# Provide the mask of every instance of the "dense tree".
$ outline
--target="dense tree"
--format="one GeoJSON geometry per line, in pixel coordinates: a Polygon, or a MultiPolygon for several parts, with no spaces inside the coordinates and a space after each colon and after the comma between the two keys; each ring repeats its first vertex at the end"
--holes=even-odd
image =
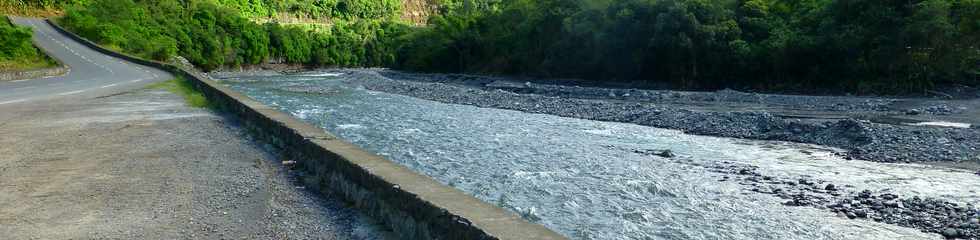
{"type": "Polygon", "coordinates": [[[398,22],[400,0],[77,0],[63,21],[74,30],[103,44],[162,60],[179,54],[205,70],[271,61],[326,66],[387,66],[416,71],[463,72],[582,78],[600,81],[639,82],[693,89],[727,88],[782,91],[873,93],[918,93],[941,84],[979,84],[980,67],[980,0],[501,0],[434,0],[440,7],[424,27],[412,27],[398,22]],[[284,14],[313,18],[330,18],[330,25],[314,30],[271,23],[259,25],[253,19],[273,17],[284,14]]]}
{"type": "Polygon", "coordinates": [[[244,10],[223,4],[249,4],[259,0],[240,1],[126,0],[94,0],[89,4],[69,9],[61,22],[74,31],[101,44],[157,60],[167,60],[179,54],[195,65],[205,70],[212,70],[227,66],[238,66],[264,63],[268,60],[284,63],[349,66],[378,66],[389,65],[394,62],[395,40],[405,28],[400,24],[381,19],[356,19],[348,21],[336,20],[331,28],[321,32],[310,31],[304,28],[270,23],[260,25],[243,16],[246,12],[263,10],[261,3],[244,10]]]}
{"type": "Polygon", "coordinates": [[[977,84],[979,57],[977,44],[980,9],[977,0],[717,0],[606,0],[490,1],[461,0],[444,5],[458,8],[445,10],[431,21],[432,25],[413,34],[399,53],[398,68],[426,71],[477,72],[555,77],[574,77],[610,81],[641,81],[667,83],[677,87],[699,89],[733,88],[870,93],[918,92],[945,83],[977,84]],[[480,6],[491,11],[465,11],[466,6],[480,6]]]}

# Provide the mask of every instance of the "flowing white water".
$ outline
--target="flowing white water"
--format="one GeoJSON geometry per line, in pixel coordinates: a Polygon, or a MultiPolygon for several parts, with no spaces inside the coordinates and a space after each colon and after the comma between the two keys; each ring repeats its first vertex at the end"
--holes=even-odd
{"type": "Polygon", "coordinates": [[[856,189],[887,190],[901,195],[938,197],[962,203],[980,203],[980,179],[966,171],[912,164],[888,164],[845,160],[834,156],[833,150],[804,144],[743,140],[689,135],[676,131],[622,123],[603,122],[434,102],[398,95],[360,90],[353,79],[345,79],[343,75],[326,75],[313,82],[307,76],[265,76],[227,79],[225,83],[252,97],[322,127],[333,134],[491,203],[498,204],[574,239],[926,239],[940,237],[911,229],[861,220],[847,220],[822,209],[783,206],[779,198],[749,191],[735,182],[718,182],[723,175],[699,166],[721,161],[758,165],[762,174],[791,178],[807,176],[856,189]],[[636,154],[630,149],[669,149],[679,156],[671,159],[636,154]]]}
{"type": "Polygon", "coordinates": [[[939,121],[933,121],[929,122],[924,122],[912,123],[908,125],[921,126],[934,126],[944,127],[965,128],[970,128],[972,124],[964,123],[953,122],[939,121]]]}

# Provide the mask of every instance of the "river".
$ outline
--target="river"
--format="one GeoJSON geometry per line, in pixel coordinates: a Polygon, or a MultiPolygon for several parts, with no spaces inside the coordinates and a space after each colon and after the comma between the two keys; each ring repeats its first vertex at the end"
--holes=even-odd
{"type": "Polygon", "coordinates": [[[242,76],[220,79],[225,84],[251,97],[323,128],[328,132],[483,200],[503,207],[574,239],[942,239],[938,235],[923,233],[918,230],[864,220],[849,220],[824,209],[783,206],[784,200],[771,195],[755,193],[734,181],[719,181],[726,174],[714,172],[704,166],[723,161],[757,166],[764,174],[791,178],[804,176],[858,189],[886,190],[908,196],[930,196],[961,203],[980,203],[980,179],[965,171],[917,164],[887,164],[841,159],[833,153],[838,150],[811,145],[690,135],[677,131],[624,123],[604,122],[435,102],[399,95],[364,90],[357,85],[357,80],[340,73],[312,72],[292,75],[242,76]],[[635,153],[647,149],[669,149],[678,157],[666,158],[635,153]]]}

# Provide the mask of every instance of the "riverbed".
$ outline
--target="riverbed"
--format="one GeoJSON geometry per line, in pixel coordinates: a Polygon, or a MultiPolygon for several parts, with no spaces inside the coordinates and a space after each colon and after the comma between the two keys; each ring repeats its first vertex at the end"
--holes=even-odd
{"type": "Polygon", "coordinates": [[[727,174],[711,170],[720,163],[750,165],[765,175],[788,179],[809,178],[853,189],[895,193],[904,196],[932,197],[963,204],[980,204],[980,179],[970,171],[917,164],[898,164],[845,160],[838,149],[805,144],[691,135],[678,131],[624,123],[597,121],[430,101],[407,96],[367,90],[343,73],[326,71],[283,75],[238,76],[220,79],[224,83],[249,96],[323,128],[330,133],[488,202],[498,205],[574,239],[935,239],[941,236],[914,229],[862,219],[850,219],[820,208],[787,206],[776,196],[751,191],[751,187],[737,181],[725,181],[727,174]],[[649,150],[669,150],[676,156],[671,158],[639,153],[649,150]]]}

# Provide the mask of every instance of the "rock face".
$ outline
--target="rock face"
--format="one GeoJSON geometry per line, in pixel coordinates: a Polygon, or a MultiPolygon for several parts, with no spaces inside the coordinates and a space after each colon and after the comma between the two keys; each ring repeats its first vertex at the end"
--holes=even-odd
{"type": "Polygon", "coordinates": [[[402,0],[402,14],[401,18],[407,21],[416,25],[424,25],[429,16],[434,12],[437,11],[438,4],[433,0],[402,0]]]}

